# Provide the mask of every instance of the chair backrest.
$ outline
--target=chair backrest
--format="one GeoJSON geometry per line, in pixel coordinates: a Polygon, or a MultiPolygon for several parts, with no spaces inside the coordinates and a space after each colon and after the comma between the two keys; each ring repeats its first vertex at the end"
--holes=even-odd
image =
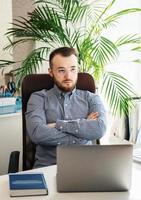
{"type": "MultiPolygon", "coordinates": [[[[23,170],[27,170],[32,168],[34,163],[35,153],[36,146],[32,142],[29,137],[26,131],[26,127],[25,114],[27,106],[27,103],[31,94],[36,91],[43,90],[41,89],[46,89],[48,90],[52,88],[54,84],[53,80],[49,74],[30,74],[32,75],[27,75],[24,79],[22,83],[22,111],[23,129],[23,170]]],[[[82,90],[86,90],[95,93],[95,83],[93,78],[90,74],[86,73],[79,73],[78,75],[78,79],[76,87],[77,88],[82,90]]]]}

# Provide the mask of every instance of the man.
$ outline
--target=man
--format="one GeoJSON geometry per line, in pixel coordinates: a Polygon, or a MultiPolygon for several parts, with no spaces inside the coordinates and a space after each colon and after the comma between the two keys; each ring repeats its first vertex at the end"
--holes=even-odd
{"type": "Polygon", "coordinates": [[[35,162],[34,167],[41,167],[56,164],[56,149],[57,145],[87,144],[91,144],[93,140],[101,138],[104,135],[106,127],[105,110],[103,105],[98,95],[85,91],[79,90],[75,88],[78,76],[78,72],[77,55],[75,49],[67,47],[63,47],[55,50],[50,54],[49,62],[50,66],[49,71],[50,76],[52,76],[54,80],[54,87],[49,90],[43,90],[33,93],[30,98],[27,106],[26,119],[26,124],[28,133],[31,139],[36,145],[36,149],[35,162]]]}

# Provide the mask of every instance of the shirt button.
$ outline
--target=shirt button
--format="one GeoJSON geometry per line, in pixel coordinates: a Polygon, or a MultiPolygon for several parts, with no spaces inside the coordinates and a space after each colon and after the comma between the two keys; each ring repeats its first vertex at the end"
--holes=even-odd
{"type": "Polygon", "coordinates": [[[60,130],[61,129],[64,127],[60,126],[60,130]]]}
{"type": "Polygon", "coordinates": [[[78,133],[78,130],[75,130],[76,133],[78,133]]]}
{"type": "Polygon", "coordinates": [[[73,140],[73,144],[77,143],[75,142],[77,141],[73,140]]]}
{"type": "Polygon", "coordinates": [[[68,106],[68,104],[65,104],[65,106],[68,106]]]}

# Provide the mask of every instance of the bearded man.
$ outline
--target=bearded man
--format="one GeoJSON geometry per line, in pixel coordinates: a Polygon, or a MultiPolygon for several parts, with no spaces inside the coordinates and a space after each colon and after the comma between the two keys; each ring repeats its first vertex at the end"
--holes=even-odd
{"type": "Polygon", "coordinates": [[[101,138],[104,134],[106,130],[106,118],[105,109],[100,97],[96,94],[87,91],[76,89],[76,85],[78,76],[78,63],[77,54],[74,48],[66,47],[63,47],[56,49],[50,54],[49,61],[50,66],[49,71],[50,76],[53,77],[54,83],[54,87],[49,90],[44,89],[40,91],[33,93],[30,98],[27,105],[26,118],[26,123],[27,131],[29,135],[32,142],[36,144],[36,150],[34,168],[41,167],[52,165],[56,163],[56,147],[59,145],[91,145],[93,140],[101,138]]]}

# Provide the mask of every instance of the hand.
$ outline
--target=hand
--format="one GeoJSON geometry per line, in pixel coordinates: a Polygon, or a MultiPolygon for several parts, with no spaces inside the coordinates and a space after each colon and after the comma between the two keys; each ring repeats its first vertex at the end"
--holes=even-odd
{"type": "Polygon", "coordinates": [[[51,123],[47,124],[49,128],[55,128],[56,127],[56,123],[51,123]]]}
{"type": "Polygon", "coordinates": [[[87,119],[93,120],[97,120],[97,119],[99,115],[99,113],[97,112],[94,112],[90,113],[87,117],[87,119]]]}

